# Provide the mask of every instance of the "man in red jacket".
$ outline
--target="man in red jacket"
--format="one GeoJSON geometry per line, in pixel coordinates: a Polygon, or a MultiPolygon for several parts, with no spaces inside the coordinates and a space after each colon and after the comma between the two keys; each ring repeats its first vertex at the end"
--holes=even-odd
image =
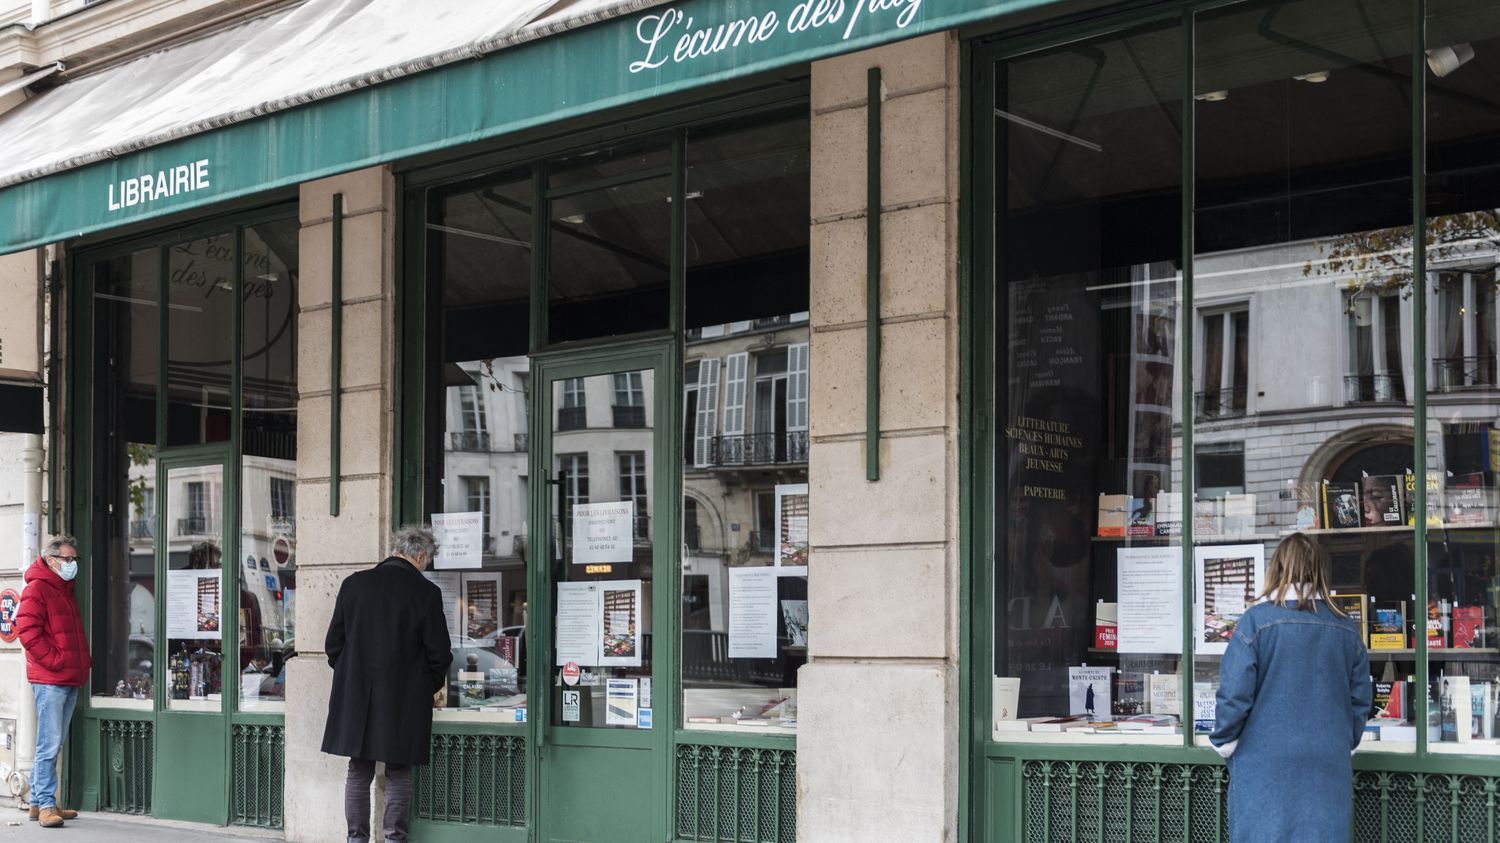
{"type": "Polygon", "coordinates": [[[58,784],[56,759],[69,726],[80,689],[86,682],[92,662],[73,588],[78,569],[76,542],[71,536],[61,535],[52,538],[41,556],[28,568],[17,621],[18,632],[27,658],[27,676],[32,688],[37,716],[36,744],[30,786],[31,817],[45,827],[56,827],[77,816],[77,811],[58,808],[55,794],[58,784]]]}

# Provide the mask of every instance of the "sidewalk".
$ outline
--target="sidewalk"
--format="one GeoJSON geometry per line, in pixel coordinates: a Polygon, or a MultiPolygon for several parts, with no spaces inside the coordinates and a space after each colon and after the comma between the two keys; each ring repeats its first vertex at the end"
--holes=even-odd
{"type": "Polygon", "coordinates": [[[283,839],[279,833],[250,831],[245,829],[190,824],[98,813],[84,813],[60,828],[46,829],[29,820],[25,812],[12,809],[0,810],[0,841],[48,841],[52,843],[121,843],[125,841],[149,841],[153,843],[196,843],[210,839],[227,843],[266,843],[283,839]]]}

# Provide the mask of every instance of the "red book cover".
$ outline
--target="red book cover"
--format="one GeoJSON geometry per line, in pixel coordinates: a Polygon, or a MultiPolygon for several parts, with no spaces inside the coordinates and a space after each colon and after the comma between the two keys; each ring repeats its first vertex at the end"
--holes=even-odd
{"type": "Polygon", "coordinates": [[[1455,606],[1452,610],[1452,647],[1457,648],[1475,648],[1484,646],[1483,637],[1484,611],[1482,606],[1455,606]]]}

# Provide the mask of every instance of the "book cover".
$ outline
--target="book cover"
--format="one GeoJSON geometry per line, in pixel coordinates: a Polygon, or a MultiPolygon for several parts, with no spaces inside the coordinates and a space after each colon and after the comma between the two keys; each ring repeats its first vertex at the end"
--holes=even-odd
{"type": "Polygon", "coordinates": [[[1442,513],[1443,520],[1450,524],[1484,524],[1493,520],[1492,490],[1483,485],[1483,474],[1472,474],[1458,479],[1455,484],[1444,491],[1442,513]]]}
{"type": "Polygon", "coordinates": [[[1179,675],[1171,674],[1156,674],[1148,675],[1148,705],[1150,714],[1180,716],[1181,712],[1179,675]]]}
{"type": "Polygon", "coordinates": [[[1358,485],[1353,483],[1325,481],[1323,485],[1324,523],[1329,529],[1337,529],[1358,527],[1361,523],[1358,485]]]}
{"type": "Polygon", "coordinates": [[[1214,730],[1216,719],[1216,694],[1217,688],[1214,684],[1207,682],[1195,682],[1193,698],[1194,712],[1194,728],[1197,733],[1209,733],[1214,730]]]}
{"type": "MultiPolygon", "coordinates": [[[[1442,512],[1441,497],[1438,474],[1434,472],[1428,472],[1426,476],[1426,509],[1428,526],[1439,526],[1442,522],[1442,512]]],[[[1409,526],[1415,526],[1416,498],[1416,482],[1414,473],[1408,471],[1403,477],[1402,500],[1406,519],[1405,523],[1409,526]]]]}
{"type": "Polygon", "coordinates": [[[1357,625],[1362,641],[1368,646],[1369,642],[1366,612],[1367,594],[1333,594],[1329,596],[1333,605],[1357,625]]]}
{"type": "Polygon", "coordinates": [[[1368,649],[1377,650],[1405,649],[1407,645],[1405,605],[1403,601],[1384,601],[1371,604],[1368,649]]]}
{"type": "Polygon", "coordinates": [[[1405,520],[1401,502],[1401,483],[1396,475],[1373,475],[1362,478],[1361,489],[1362,524],[1367,527],[1386,526],[1398,526],[1404,524],[1405,520]]]}
{"type": "Polygon", "coordinates": [[[1071,716],[1067,717],[1052,718],[1031,722],[1030,732],[1065,732],[1069,727],[1086,726],[1089,721],[1085,716],[1071,716]]]}
{"type": "Polygon", "coordinates": [[[1129,497],[1125,495],[1107,495],[1101,494],[1098,499],[1097,522],[1097,535],[1101,537],[1122,537],[1126,535],[1127,512],[1129,501],[1129,497]]]}
{"type": "Polygon", "coordinates": [[[1468,743],[1472,734],[1472,699],[1469,676],[1448,676],[1439,680],[1440,733],[1442,742],[1468,743]]]}
{"type": "Polygon", "coordinates": [[[1493,738],[1494,698],[1490,682],[1471,682],[1470,686],[1471,734],[1471,738],[1488,740],[1493,738]]]}
{"type": "Polygon", "coordinates": [[[1111,698],[1111,714],[1116,717],[1127,717],[1145,714],[1147,706],[1146,674],[1122,671],[1114,674],[1111,698]]]}
{"type": "Polygon", "coordinates": [[[992,678],[992,703],[993,719],[997,721],[1004,720],[1014,720],[1017,716],[1020,682],[1020,677],[997,677],[992,678]]]}
{"type": "Polygon", "coordinates": [[[1482,648],[1486,646],[1484,638],[1484,610],[1482,606],[1455,606],[1452,610],[1452,647],[1457,648],[1482,648]]]}
{"type": "Polygon", "coordinates": [[[1439,601],[1431,600],[1428,605],[1427,618],[1425,624],[1428,649],[1447,648],[1447,641],[1439,601]]]}
{"type": "Polygon", "coordinates": [[[1223,522],[1221,502],[1217,499],[1199,500],[1194,499],[1193,504],[1193,529],[1195,538],[1202,537],[1217,536],[1223,534],[1223,522]]]}
{"type": "Polygon", "coordinates": [[[1401,719],[1401,683],[1396,681],[1374,681],[1372,685],[1372,703],[1371,718],[1397,720],[1401,719]]]}
{"type": "Polygon", "coordinates": [[[1256,496],[1252,494],[1230,494],[1223,497],[1223,534],[1231,536],[1243,536],[1254,532],[1256,515],[1256,496]]]}
{"type": "Polygon", "coordinates": [[[1095,627],[1094,648],[1104,650],[1118,650],[1118,604],[1113,602],[1105,602],[1101,601],[1095,604],[1095,627]]]}
{"type": "Polygon", "coordinates": [[[1156,536],[1163,537],[1173,537],[1181,535],[1183,522],[1182,511],[1182,498],[1180,493],[1161,492],[1156,495],[1154,531],[1156,536]]]}
{"type": "Polygon", "coordinates": [[[1133,537],[1153,537],[1155,533],[1154,498],[1146,498],[1130,497],[1129,502],[1129,514],[1127,524],[1127,535],[1133,537]]]}
{"type": "Polygon", "coordinates": [[[1111,711],[1111,675],[1114,668],[1081,666],[1068,668],[1069,676],[1069,715],[1086,715],[1092,719],[1107,719],[1111,711]]]}
{"type": "Polygon", "coordinates": [[[1295,491],[1297,505],[1295,517],[1296,528],[1300,531],[1319,529],[1322,524],[1320,498],[1320,489],[1316,484],[1297,484],[1295,491]]]}

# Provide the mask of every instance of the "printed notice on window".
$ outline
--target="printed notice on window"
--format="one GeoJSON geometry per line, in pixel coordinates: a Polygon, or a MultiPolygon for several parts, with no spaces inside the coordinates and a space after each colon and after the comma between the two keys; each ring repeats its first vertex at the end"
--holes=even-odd
{"type": "Polygon", "coordinates": [[[167,635],[168,639],[217,640],[221,639],[222,615],[220,601],[220,570],[173,570],[168,572],[168,596],[166,610],[167,635]]]}
{"type": "Polygon", "coordinates": [[[461,639],[461,631],[459,619],[461,615],[461,576],[457,573],[427,571],[423,573],[428,579],[439,587],[450,640],[457,647],[461,639]]]}
{"type": "Polygon", "coordinates": [[[596,666],[599,653],[599,631],[598,616],[599,598],[597,584],[590,582],[558,582],[557,589],[555,635],[555,665],[561,666],[570,662],[584,666],[596,666]]]}
{"type": "Polygon", "coordinates": [[[1122,548],[1117,551],[1118,621],[1118,651],[1122,653],[1180,653],[1182,649],[1181,605],[1182,595],[1182,553],[1179,547],[1143,547],[1139,548],[1122,548]]]}
{"type": "Polygon", "coordinates": [[[433,532],[438,543],[438,551],[432,566],[438,569],[480,569],[482,562],[483,528],[483,512],[465,512],[460,513],[434,513],[432,517],[433,532]]]}
{"type": "Polygon", "coordinates": [[[809,496],[807,484],[784,484],[775,486],[775,566],[779,573],[805,576],[807,572],[809,544],[809,496]]]}
{"type": "Polygon", "coordinates": [[[618,501],[616,502],[574,504],[571,509],[572,525],[570,537],[572,564],[598,564],[627,563],[633,561],[634,547],[634,501],[618,501]]]}
{"type": "Polygon", "coordinates": [[[730,658],[775,658],[777,654],[776,623],[778,609],[777,592],[777,570],[772,567],[754,567],[750,568],[730,568],[730,597],[728,631],[728,654],[730,658]]]}

